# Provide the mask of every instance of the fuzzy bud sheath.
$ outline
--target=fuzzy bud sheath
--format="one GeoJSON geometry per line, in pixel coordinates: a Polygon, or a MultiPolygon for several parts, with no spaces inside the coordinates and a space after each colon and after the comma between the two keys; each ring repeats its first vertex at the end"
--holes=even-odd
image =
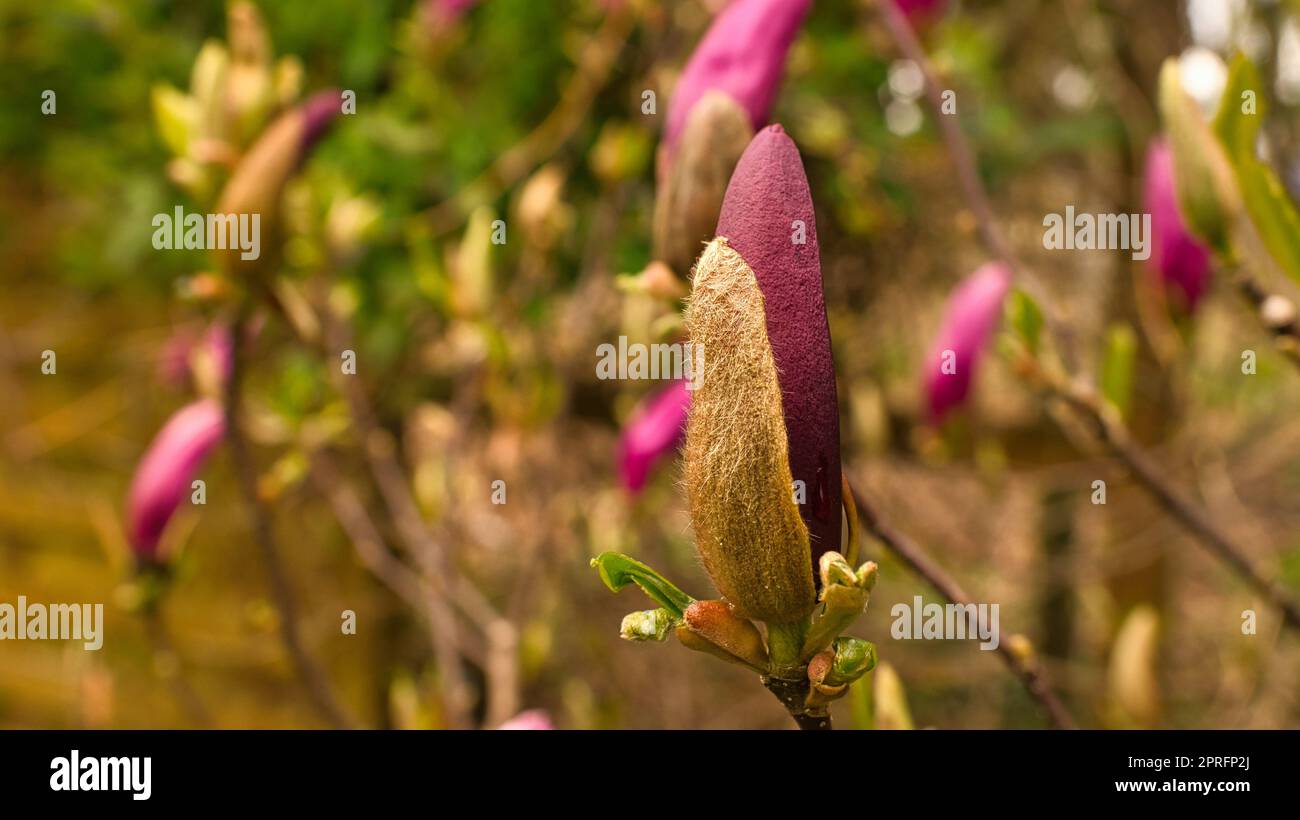
{"type": "Polygon", "coordinates": [[[645,485],[652,468],[662,459],[674,452],[682,440],[691,395],[685,380],[679,380],[655,394],[636,408],[622,432],[619,448],[619,473],[622,485],[631,492],[639,492],[645,485]]]}
{"type": "Polygon", "coordinates": [[[798,150],[778,125],[759,132],[741,159],[727,191],[716,237],[698,260],[685,321],[692,341],[705,346],[704,378],[693,399],[687,429],[685,478],[698,547],[704,566],[720,592],[743,616],[775,623],[796,621],[811,612],[815,598],[813,567],[823,551],[839,548],[841,523],[838,407],[811,198],[798,150]],[[793,488],[796,480],[805,482],[806,502],[796,505],[793,488]],[[792,223],[803,225],[796,241],[792,223]]]}
{"type": "Polygon", "coordinates": [[[654,223],[655,258],[662,260],[673,270],[684,274],[689,271],[702,248],[713,236],[723,199],[734,168],[753,137],[749,116],[733,99],[724,93],[714,90],[705,94],[690,112],[674,158],[661,182],[655,204],[654,223]]]}
{"type": "Polygon", "coordinates": [[[1011,283],[1011,271],[1002,264],[990,263],[981,267],[960,284],[950,297],[939,333],[926,360],[924,375],[924,391],[930,421],[937,424],[953,409],[966,401],[982,356],[1002,313],[1003,302],[1011,283]]]}
{"type": "Polygon", "coordinates": [[[734,0],[715,19],[684,68],[669,104],[664,141],[670,154],[674,153],[692,110],[708,91],[717,89],[732,98],[746,111],[755,129],[767,121],[784,69],[787,53],[811,4],[811,0],[734,0]]]}
{"type": "Polygon", "coordinates": [[[260,214],[262,252],[257,259],[241,260],[239,247],[217,251],[223,270],[229,274],[260,267],[269,254],[281,197],[285,186],[304,158],[332,121],[341,112],[342,98],[338,90],[321,91],[295,108],[287,111],[270,124],[242,158],[218,199],[216,214],[260,214]]]}
{"type": "Polygon", "coordinates": [[[156,436],[137,467],[127,498],[127,524],[129,541],[138,558],[147,562],[159,561],[158,548],[165,527],[190,488],[193,478],[206,458],[224,436],[225,426],[222,407],[215,399],[204,399],[186,406],[173,415],[156,436]]]}
{"type": "Polygon", "coordinates": [[[1147,151],[1144,187],[1145,208],[1151,216],[1152,252],[1149,266],[1162,289],[1182,309],[1188,313],[1194,312],[1201,298],[1208,289],[1211,277],[1211,261],[1209,249],[1192,234],[1179,209],[1174,177],[1173,156],[1164,140],[1154,140],[1147,151]]]}

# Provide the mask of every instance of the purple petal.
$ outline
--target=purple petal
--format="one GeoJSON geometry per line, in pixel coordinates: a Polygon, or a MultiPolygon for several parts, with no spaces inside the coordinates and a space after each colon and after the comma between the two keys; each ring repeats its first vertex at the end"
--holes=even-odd
{"type": "Polygon", "coordinates": [[[950,298],[942,325],[926,363],[925,387],[931,421],[937,423],[952,409],[965,401],[968,395],[985,348],[1000,318],[1004,299],[1011,283],[1011,273],[1003,264],[990,263],[981,267],[960,284],[950,298]],[[952,351],[950,372],[944,372],[945,351],[952,351]]]}
{"type": "Polygon", "coordinates": [[[1150,267],[1165,292],[1173,291],[1181,307],[1191,314],[1210,285],[1211,261],[1208,248],[1191,233],[1178,207],[1176,194],[1171,150],[1163,140],[1154,140],[1148,148],[1145,178],[1145,206],[1151,217],[1152,249],[1150,267]]]}
{"type": "Polygon", "coordinates": [[[619,448],[619,471],[622,484],[634,494],[643,488],[654,465],[667,455],[676,451],[681,442],[691,398],[686,381],[679,380],[650,397],[635,409],[622,433],[619,448]]]}
{"type": "Polygon", "coordinates": [[[168,522],[189,490],[192,479],[208,455],[224,435],[224,420],[222,408],[214,399],[204,399],[186,406],[174,414],[156,436],[138,466],[129,491],[127,503],[128,539],[139,557],[155,561],[160,538],[168,522]]]}
{"type": "Polygon", "coordinates": [[[787,53],[811,4],[811,0],[734,0],[715,20],[685,66],[669,104],[665,134],[665,141],[671,151],[684,128],[691,108],[709,90],[717,89],[734,98],[749,115],[755,130],[767,121],[784,69],[787,53]]]}

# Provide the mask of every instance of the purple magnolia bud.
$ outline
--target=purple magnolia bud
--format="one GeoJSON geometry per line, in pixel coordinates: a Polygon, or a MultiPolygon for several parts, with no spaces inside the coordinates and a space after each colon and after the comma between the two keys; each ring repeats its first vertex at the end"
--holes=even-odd
{"type": "Polygon", "coordinates": [[[913,26],[923,25],[939,17],[947,7],[947,0],[892,0],[896,7],[906,16],[913,26]]]}
{"type": "Polygon", "coordinates": [[[925,374],[925,390],[931,422],[937,423],[953,408],[964,402],[967,397],[983,352],[1001,315],[1004,299],[1011,285],[1011,271],[1001,263],[990,263],[981,267],[959,285],[950,298],[939,334],[927,360],[925,374]]]}
{"type": "Polygon", "coordinates": [[[1173,156],[1168,144],[1158,138],[1150,144],[1146,160],[1144,204],[1151,217],[1152,249],[1150,267],[1165,293],[1174,295],[1179,307],[1190,313],[1195,310],[1200,299],[1208,289],[1211,275],[1211,261],[1209,249],[1192,234],[1179,209],[1175,186],[1173,156]]]}
{"type": "Polygon", "coordinates": [[[130,543],[137,556],[146,561],[157,561],[159,541],[168,522],[190,488],[193,477],[208,455],[224,435],[224,416],[220,403],[211,399],[204,399],[188,405],[175,413],[158,433],[138,465],[128,494],[127,507],[127,526],[130,543]]]}
{"type": "Polygon", "coordinates": [[[547,712],[541,709],[533,709],[522,712],[499,726],[498,730],[553,730],[554,727],[547,712]]]}
{"type": "Polygon", "coordinates": [[[763,129],[750,144],[732,176],[719,219],[717,235],[725,238],[752,270],[764,299],[767,333],[779,379],[792,477],[806,488],[807,500],[799,508],[810,534],[813,566],[823,552],[841,548],[841,480],[837,387],[823,293],[819,251],[813,203],[798,149],[779,124],[763,129]]]}
{"type": "Polygon", "coordinates": [[[666,456],[676,451],[682,439],[691,396],[686,380],[679,380],[645,400],[633,412],[622,433],[619,446],[619,471],[622,484],[631,492],[638,492],[643,488],[654,465],[666,456]]]}
{"type": "Polygon", "coordinates": [[[692,108],[708,91],[716,89],[732,97],[748,114],[755,129],[767,122],[783,72],[787,53],[811,4],[811,0],[734,0],[714,21],[687,63],[670,100],[664,139],[670,152],[674,149],[692,108]]]}

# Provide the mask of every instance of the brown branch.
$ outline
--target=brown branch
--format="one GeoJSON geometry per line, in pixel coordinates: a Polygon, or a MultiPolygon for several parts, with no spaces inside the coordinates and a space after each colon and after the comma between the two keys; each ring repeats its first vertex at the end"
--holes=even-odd
{"type": "Polygon", "coordinates": [[[270,516],[258,492],[257,475],[242,428],[240,405],[243,370],[243,343],[247,328],[247,314],[246,310],[232,328],[231,370],[226,385],[224,400],[226,438],[229,444],[240,489],[244,499],[248,522],[260,551],[268,576],[271,594],[278,610],[281,639],[290,657],[294,670],[307,690],[315,707],[332,726],[349,729],[354,725],[336,702],[324,672],[307,653],[302,642],[291,585],[273,535],[270,516]]]}
{"type": "Polygon", "coordinates": [[[161,656],[174,664],[174,668],[162,670],[161,675],[170,685],[178,703],[192,722],[201,728],[210,728],[212,724],[211,716],[195,689],[191,686],[183,670],[181,657],[175,647],[168,630],[161,609],[161,602],[156,602],[142,613],[145,628],[156,655],[161,656]]]}
{"type": "MultiPolygon", "coordinates": [[[[964,606],[973,602],[959,584],[940,567],[910,538],[889,526],[857,488],[851,488],[864,530],[871,533],[896,555],[910,570],[924,579],[951,603],[964,606]]],[[[1008,642],[999,642],[997,652],[1009,669],[1021,682],[1030,695],[1043,707],[1055,729],[1075,729],[1074,720],[1048,683],[1044,671],[1036,661],[1019,652],[1008,642]]]]}
{"type": "Polygon", "coordinates": [[[1133,440],[1132,436],[1110,407],[1105,405],[1090,388],[1050,376],[1040,370],[1034,370],[1032,375],[1048,392],[1085,418],[1098,436],[1122,464],[1189,533],[1213,555],[1228,565],[1259,594],[1283,613],[1285,624],[1300,630],[1300,605],[1280,583],[1268,579],[1256,568],[1244,549],[1233,541],[1203,510],[1202,506],[1179,490],[1162,475],[1154,463],[1133,440]]]}

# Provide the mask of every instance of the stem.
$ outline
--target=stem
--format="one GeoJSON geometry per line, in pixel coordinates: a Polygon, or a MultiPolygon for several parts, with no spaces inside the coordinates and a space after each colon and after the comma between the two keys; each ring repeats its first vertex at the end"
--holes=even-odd
{"type": "Polygon", "coordinates": [[[287,573],[275,542],[270,517],[258,493],[256,471],[241,427],[240,400],[243,370],[242,356],[243,341],[247,331],[247,308],[243,308],[232,328],[231,369],[224,396],[226,433],[251,529],[259,548],[279,615],[280,635],[296,673],[307,690],[316,708],[331,725],[340,728],[352,728],[352,723],[336,702],[326,676],[307,653],[302,642],[292,590],[287,573]]]}
{"type": "Polygon", "coordinates": [[[762,677],[763,684],[783,705],[801,730],[830,730],[833,726],[826,706],[807,708],[806,701],[811,687],[807,677],[807,665],[799,663],[799,658],[808,628],[808,622],[768,623],[767,637],[772,672],[762,677]]]}
{"type": "MultiPolygon", "coordinates": [[[[852,492],[864,529],[870,532],[897,556],[916,574],[923,578],[951,603],[964,606],[972,602],[960,585],[935,564],[915,542],[886,524],[874,508],[857,489],[853,487],[852,492]]],[[[1054,728],[1065,729],[1075,728],[1074,721],[1045,678],[1045,672],[1037,662],[1013,651],[1007,641],[1001,641],[996,651],[1010,670],[1022,683],[1031,696],[1044,708],[1054,728]]]]}

